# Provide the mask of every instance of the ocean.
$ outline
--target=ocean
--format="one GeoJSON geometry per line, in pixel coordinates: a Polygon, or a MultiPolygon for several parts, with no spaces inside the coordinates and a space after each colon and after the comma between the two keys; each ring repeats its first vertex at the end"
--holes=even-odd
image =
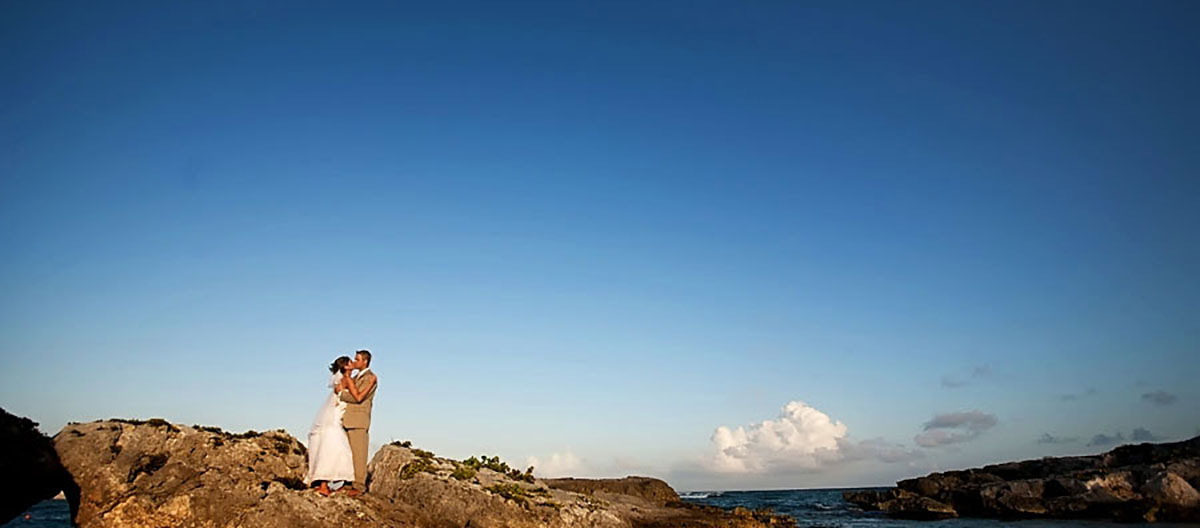
{"type": "MultiPolygon", "coordinates": [[[[1062,527],[1089,528],[1121,528],[1131,526],[1143,526],[1159,528],[1172,528],[1197,525],[1161,524],[1121,524],[1099,521],[1069,521],[1051,520],[1005,521],[978,519],[956,519],[941,521],[914,521],[894,520],[873,512],[864,512],[842,500],[842,489],[821,490],[693,492],[683,494],[682,498],[687,501],[730,509],[741,506],[753,509],[768,508],[794,517],[800,527],[813,528],[1035,528],[1062,527]]],[[[36,505],[27,512],[31,519],[26,520],[23,515],[3,525],[0,528],[70,528],[69,509],[65,500],[48,500],[36,505]]]]}
{"type": "Polygon", "coordinates": [[[27,512],[0,526],[0,528],[70,528],[70,510],[66,500],[47,500],[33,506],[27,512]],[[29,515],[29,520],[24,518],[29,515]]]}
{"type": "Polygon", "coordinates": [[[1028,520],[1016,521],[1005,521],[982,519],[954,519],[939,521],[911,521],[891,519],[877,512],[866,512],[842,500],[842,489],[821,490],[736,491],[716,492],[692,492],[681,494],[681,498],[687,501],[730,509],[741,506],[752,509],[765,508],[794,517],[800,527],[823,528],[1030,528],[1065,527],[1087,528],[1141,526],[1162,528],[1188,526],[1197,527],[1193,525],[1138,523],[1134,524],[1099,521],[1028,520]]]}

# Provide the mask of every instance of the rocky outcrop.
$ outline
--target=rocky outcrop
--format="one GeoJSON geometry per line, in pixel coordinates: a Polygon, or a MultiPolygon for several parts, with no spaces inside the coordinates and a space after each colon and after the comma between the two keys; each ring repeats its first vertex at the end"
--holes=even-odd
{"type": "Polygon", "coordinates": [[[864,490],[860,491],[845,491],[842,496],[849,502],[857,504],[870,511],[881,511],[895,518],[915,520],[937,520],[957,517],[957,513],[951,506],[933,499],[904,490],[864,490]]]}
{"type": "Polygon", "coordinates": [[[181,528],[220,527],[259,527],[266,528],[346,526],[363,528],[383,525],[389,520],[368,502],[343,497],[325,498],[303,489],[302,478],[306,469],[306,448],[284,432],[230,434],[217,429],[175,425],[160,420],[140,421],[113,420],[66,426],[54,439],[56,451],[81,490],[76,522],[82,528],[101,527],[156,528],[166,526],[181,528]]]}
{"type": "Polygon", "coordinates": [[[428,452],[399,445],[387,445],[372,458],[368,487],[370,494],[389,500],[398,508],[411,512],[419,526],[444,527],[612,527],[732,527],[795,526],[792,519],[763,512],[731,511],[680,504],[677,494],[663,481],[644,477],[604,480],[569,479],[540,480],[514,472],[499,471],[434,456],[428,452]]]}
{"type": "Polygon", "coordinates": [[[671,487],[661,480],[652,478],[631,476],[626,478],[608,479],[589,479],[569,478],[549,479],[545,480],[546,484],[552,488],[593,495],[621,495],[637,497],[659,504],[666,504],[679,501],[679,496],[671,487]]]}
{"type": "Polygon", "coordinates": [[[457,461],[434,456],[428,452],[399,445],[383,446],[369,464],[368,493],[355,499],[338,493],[326,499],[301,485],[307,462],[304,446],[284,432],[231,434],[214,428],[176,425],[161,420],[139,421],[110,420],[68,426],[53,439],[63,464],[82,489],[76,521],[83,528],[116,527],[240,528],[327,527],[545,527],[624,528],[669,526],[751,528],[794,525],[790,518],[759,512],[729,512],[659,499],[675,493],[662,481],[641,478],[606,481],[582,492],[558,488],[529,474],[510,470],[494,459],[457,461]]]}
{"type": "Polygon", "coordinates": [[[50,439],[37,429],[38,424],[26,418],[15,416],[0,408],[0,445],[5,446],[0,451],[0,474],[9,480],[6,493],[0,494],[0,525],[19,515],[38,502],[55,497],[58,493],[63,492],[74,508],[77,503],[78,489],[74,487],[74,482],[62,465],[50,439]]]}
{"type": "Polygon", "coordinates": [[[1129,521],[1200,521],[1200,436],[1184,442],[1122,446],[1102,455],[1042,459],[994,465],[981,468],[939,473],[898,482],[896,489],[845,492],[844,499],[865,509],[883,511],[898,517],[915,518],[941,518],[955,516],[1010,518],[1096,518],[1129,521]]]}

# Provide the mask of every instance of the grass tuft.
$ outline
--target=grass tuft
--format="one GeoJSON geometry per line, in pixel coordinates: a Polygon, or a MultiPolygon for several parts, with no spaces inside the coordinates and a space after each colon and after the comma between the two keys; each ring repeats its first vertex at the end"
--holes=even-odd
{"type": "Polygon", "coordinates": [[[515,483],[497,483],[484,489],[489,492],[500,496],[506,499],[511,500],[523,506],[528,508],[532,499],[539,497],[546,497],[550,493],[544,488],[529,489],[515,483]]]}
{"type": "Polygon", "coordinates": [[[533,474],[533,466],[528,467],[524,472],[511,467],[497,456],[492,456],[482,455],[478,457],[473,456],[462,462],[463,465],[476,470],[486,468],[505,475],[515,480],[519,480],[531,483],[535,481],[533,474]]]}
{"type": "Polygon", "coordinates": [[[400,479],[405,480],[410,479],[421,473],[436,473],[437,469],[431,458],[423,457],[418,457],[401,468],[400,473],[400,479]]]}

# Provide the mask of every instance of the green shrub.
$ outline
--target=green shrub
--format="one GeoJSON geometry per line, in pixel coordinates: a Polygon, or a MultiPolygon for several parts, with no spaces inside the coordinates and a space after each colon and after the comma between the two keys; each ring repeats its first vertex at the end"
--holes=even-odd
{"type": "MultiPolygon", "coordinates": [[[[539,497],[547,497],[550,493],[544,488],[529,489],[515,483],[498,483],[484,489],[489,492],[513,501],[525,507],[530,507],[530,500],[539,497]]],[[[543,501],[537,505],[553,505],[547,501],[543,501]]]]}
{"type": "Polygon", "coordinates": [[[461,464],[456,464],[455,469],[451,475],[454,478],[458,480],[465,481],[474,479],[477,473],[477,469],[461,464]]]}
{"type": "Polygon", "coordinates": [[[432,452],[417,448],[412,448],[411,451],[413,455],[419,458],[424,458],[431,459],[436,455],[432,452]]]}
{"type": "Polygon", "coordinates": [[[419,457],[403,466],[400,472],[400,479],[405,480],[410,479],[423,472],[432,473],[436,473],[437,469],[431,458],[419,457]]]}
{"type": "Polygon", "coordinates": [[[488,492],[499,495],[504,498],[511,500],[523,506],[528,506],[529,495],[525,489],[516,484],[496,484],[486,488],[488,492]]]}
{"type": "Polygon", "coordinates": [[[531,483],[535,481],[533,474],[533,466],[528,467],[524,473],[519,470],[511,467],[497,456],[493,456],[482,455],[478,457],[473,456],[463,462],[463,465],[477,470],[484,468],[492,470],[505,475],[515,480],[519,480],[531,483]]]}

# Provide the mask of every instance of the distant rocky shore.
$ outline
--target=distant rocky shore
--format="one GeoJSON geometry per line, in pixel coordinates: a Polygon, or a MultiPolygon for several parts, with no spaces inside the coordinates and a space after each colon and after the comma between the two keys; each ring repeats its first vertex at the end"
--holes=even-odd
{"type": "Polygon", "coordinates": [[[2,524],[34,504],[65,490],[77,525],[84,528],[116,527],[237,528],[471,527],[700,528],[758,528],[796,525],[790,517],[741,509],[729,511],[686,503],[663,481],[639,476],[620,479],[536,479],[531,473],[512,470],[492,456],[461,461],[439,457],[405,443],[383,446],[372,459],[368,471],[368,493],[356,499],[338,493],[327,499],[305,488],[301,480],[306,470],[306,447],[284,431],[229,433],[216,428],[175,424],[160,420],[111,420],[68,425],[51,440],[38,432],[33,422],[4,413],[3,441],[6,446],[4,475],[16,475],[32,485],[21,494],[4,495],[2,524]]]}
{"type": "Polygon", "coordinates": [[[898,482],[896,488],[882,491],[853,491],[844,493],[844,499],[867,510],[879,510],[897,518],[918,519],[939,519],[955,517],[1094,519],[1108,519],[1122,521],[1143,521],[1200,522],[1200,436],[1183,442],[1121,446],[1101,455],[1051,458],[993,465],[968,470],[944,472],[898,482]]]}

